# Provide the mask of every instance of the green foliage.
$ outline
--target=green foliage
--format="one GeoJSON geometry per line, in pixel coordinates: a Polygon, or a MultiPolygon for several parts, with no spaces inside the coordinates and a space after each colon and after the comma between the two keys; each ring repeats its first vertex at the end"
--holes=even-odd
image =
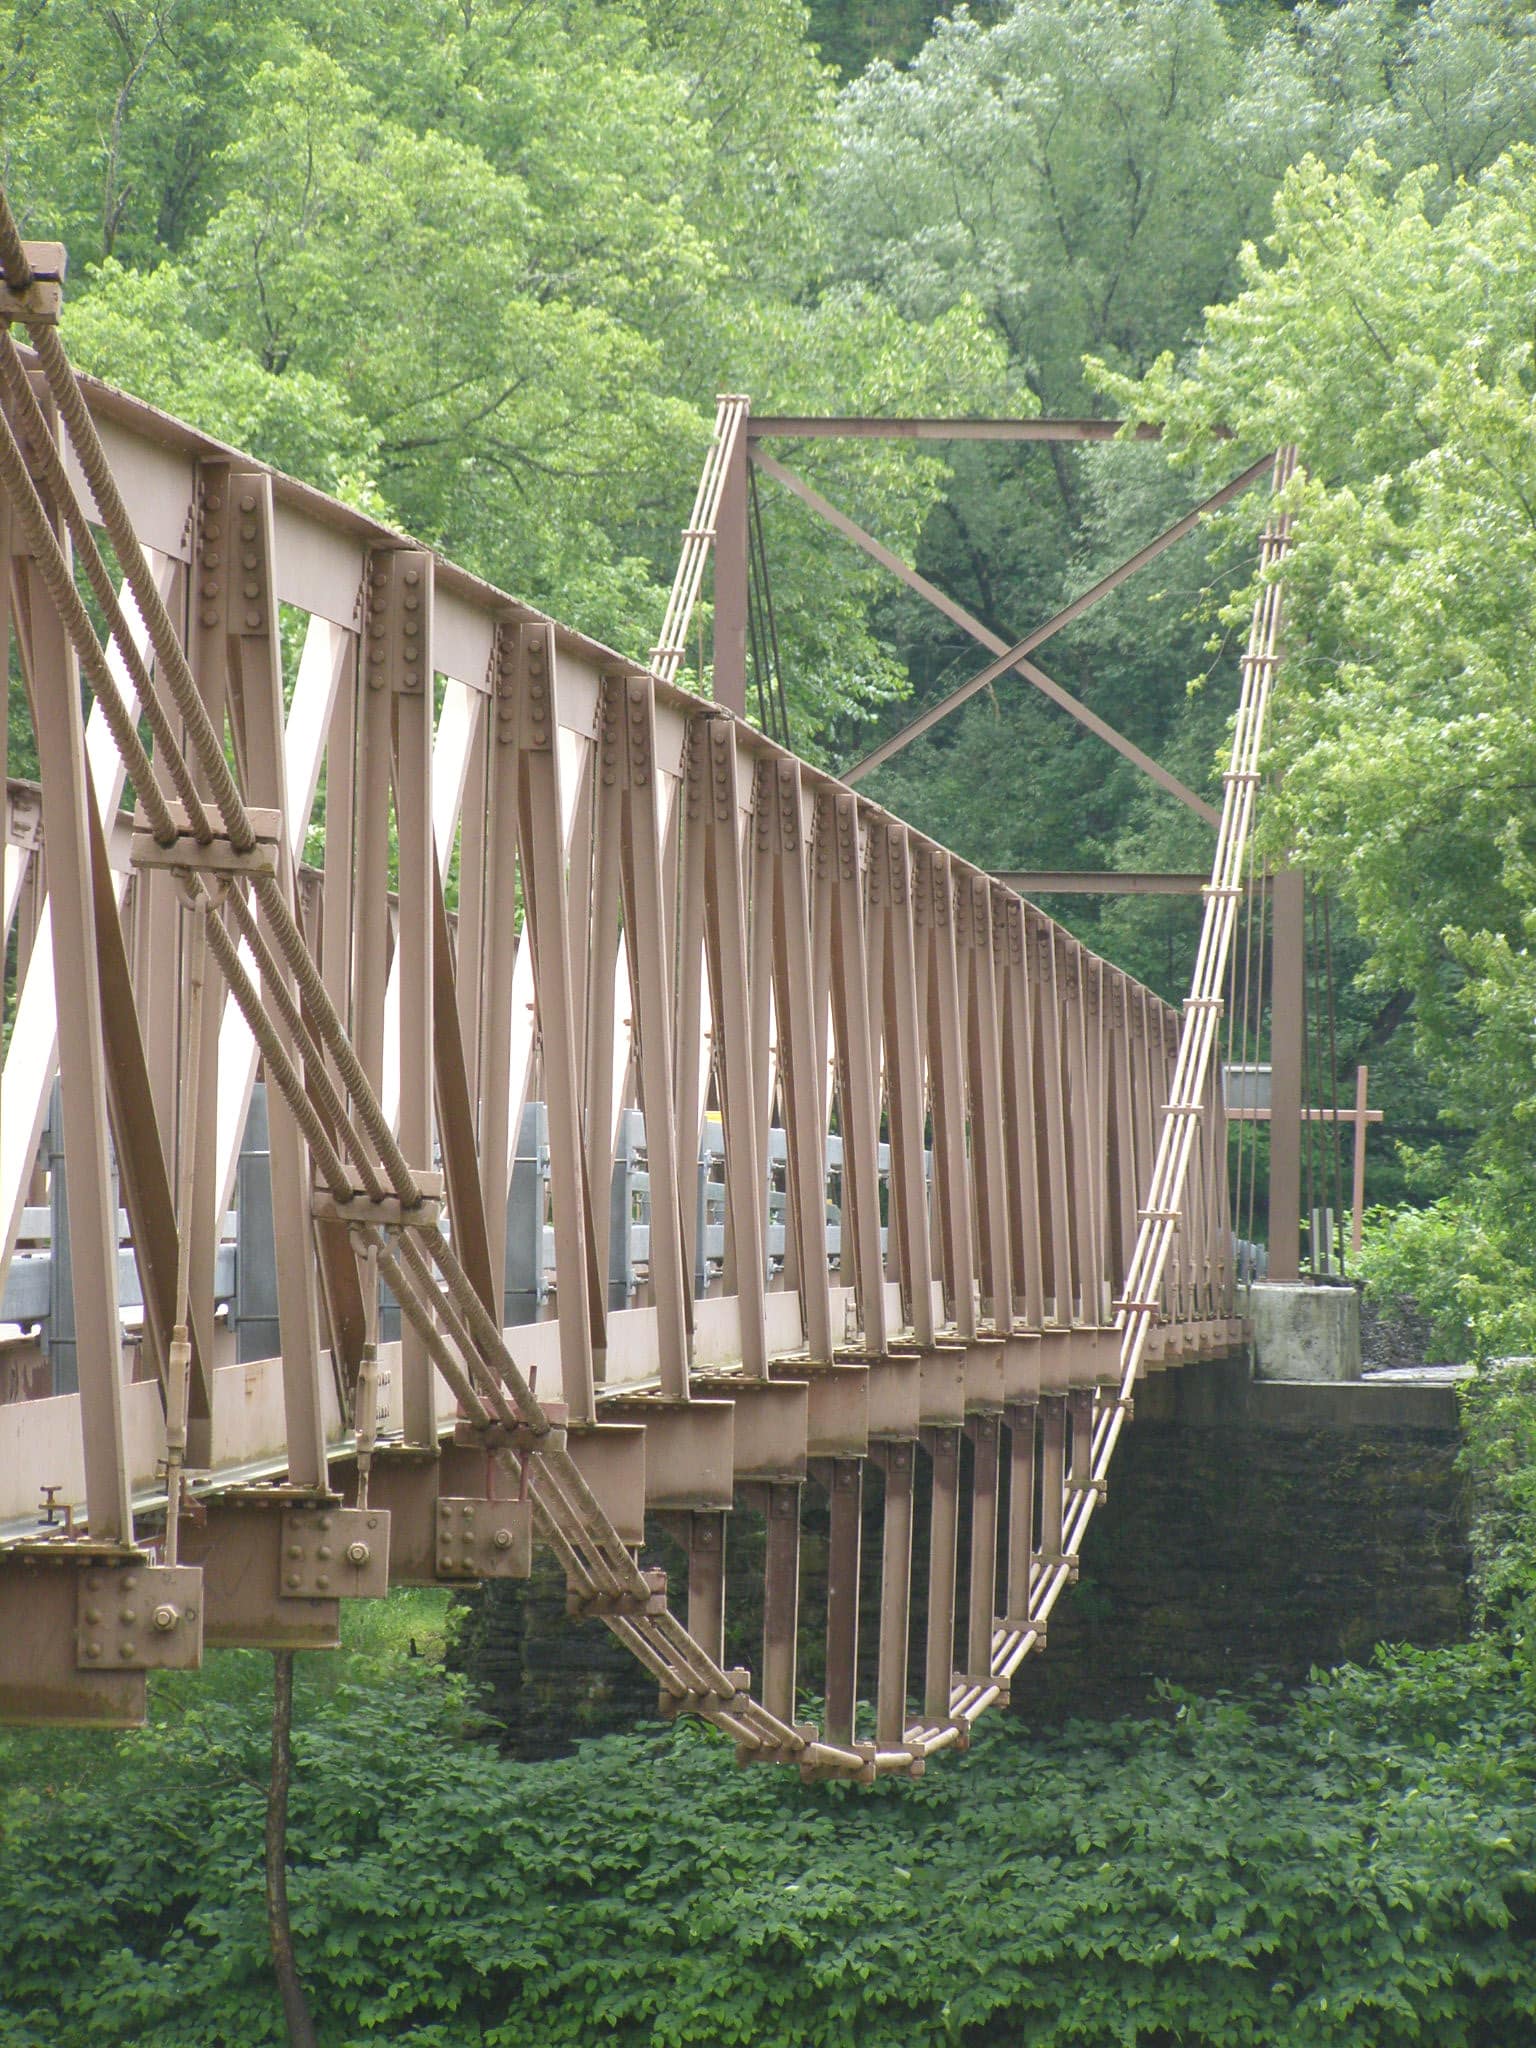
{"type": "MultiPolygon", "coordinates": [[[[461,1697],[431,1658],[390,1660],[440,1628],[441,1601],[397,1595],[340,1657],[300,1660],[291,1880],[298,1951],[325,2048],[379,2040],[421,2048],[570,2043],[869,2044],[1258,2044],[1268,2048],[1488,2043],[1526,2038],[1536,2004],[1536,1777],[1528,1740],[1531,1682],[1500,1639],[1333,1673],[1285,1704],[1182,1701],[1170,1720],[1072,1728],[1043,1739],[1009,1722],[917,1784],[867,1793],[804,1788],[782,1771],[737,1771],[719,1740],[694,1731],[607,1739],[563,1761],[520,1767],[471,1737],[461,1697]]],[[[12,1736],[0,1748],[0,2042],[7,2048],[250,2048],[282,2038],[266,1962],[259,1857],[270,1666],[253,1653],[215,1653],[204,1676],[156,1684],[153,1724],[142,1733],[12,1736]]],[[[1503,1458],[1510,1416],[1489,1414],[1492,1455],[1503,1458]]]]}
{"type": "Polygon", "coordinates": [[[1527,1355],[1483,1363],[1465,1390],[1462,1409],[1466,1440],[1463,1462],[1474,1485],[1474,1541],[1479,1560],[1478,1581],[1486,1621],[1505,1630],[1529,1668],[1536,1660],[1536,1360],[1527,1355]]]}
{"type": "MultiPolygon", "coordinates": [[[[253,0],[234,13],[212,0],[46,8],[19,0],[9,8],[1,169],[30,231],[65,236],[73,258],[65,333],[83,364],[317,482],[373,506],[479,572],[636,654],[653,644],[719,389],[748,389],[760,407],[974,408],[998,374],[997,352],[974,305],[961,301],[921,328],[875,292],[823,274],[809,197],[830,149],[830,80],[808,41],[798,0],[580,0],[559,10],[477,0],[253,0]]],[[[778,611],[798,736],[813,751],[830,722],[856,723],[906,690],[905,672],[868,629],[869,574],[828,572],[793,515],[775,542],[779,579],[796,597],[778,611]]],[[[909,542],[945,479],[941,465],[876,448],[833,458],[839,489],[909,542]]]]}
{"type": "Polygon", "coordinates": [[[1449,194],[1418,173],[1396,183],[1374,155],[1337,174],[1311,159],[1289,175],[1277,199],[1269,258],[1245,251],[1243,292],[1207,315],[1204,341],[1185,365],[1167,356],[1138,384],[1100,367],[1100,386],[1139,415],[1166,417],[1174,450],[1225,471],[1234,451],[1208,438],[1217,421],[1231,426],[1243,450],[1297,440],[1310,472],[1293,490],[1298,539],[1291,568],[1285,687],[1277,696],[1271,760],[1283,780],[1269,811],[1268,838],[1338,885],[1366,949],[1360,976],[1366,990],[1411,992],[1416,1043],[1442,1110],[1474,1134],[1465,1169],[1427,1218],[1394,1217],[1373,1257],[1384,1272],[1405,1261],[1442,1346],[1462,1356],[1528,1348],[1536,1331],[1531,1130],[1536,1118],[1536,964],[1532,960],[1536,761],[1529,701],[1536,637],[1530,592],[1536,568],[1536,370],[1528,312],[1536,273],[1536,153],[1521,146],[1449,194]]]}

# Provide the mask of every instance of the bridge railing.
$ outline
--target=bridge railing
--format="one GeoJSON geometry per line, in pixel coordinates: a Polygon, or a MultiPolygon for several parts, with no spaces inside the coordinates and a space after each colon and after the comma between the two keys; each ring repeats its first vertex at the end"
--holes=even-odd
{"type": "Polygon", "coordinates": [[[34,360],[0,338],[0,546],[41,794],[11,791],[4,908],[16,927],[0,1110],[0,1288],[8,1292],[48,1182],[50,1106],[58,1076],[68,1262],[79,1391],[0,1405],[0,1615],[27,1650],[16,1666],[0,1629],[0,1715],[118,1720],[141,1709],[144,1668],[212,1642],[332,1642],[339,1593],[524,1570],[535,1535],[560,1558],[581,1611],[600,1612],[652,1669],[673,1709],[707,1713],[752,1754],[853,1774],[909,1767],[963,1734],[1044,1629],[1039,1589],[1057,1585],[1107,1416],[1123,1420],[1125,1295],[1173,1101],[1191,1149],[1142,1344],[1153,1363],[1227,1349],[1236,1337],[1223,1108],[1209,1067],[1186,1102],[1180,1015],[1008,889],[747,725],[344,505],[62,365],[44,312],[34,360]],[[830,1493],[833,1553],[853,1568],[828,1610],[826,1733],[794,1721],[799,1502],[807,1478],[830,1493]],[[725,1659],[722,1553],[731,1509],[767,1515],[761,1703],[725,1659]],[[161,1644],[90,1631],[102,1574],[145,1569],[145,1544],[179,1578],[161,1644]],[[268,1357],[229,1329],[220,1247],[260,1210],[272,1246],[268,1357]],[[866,1469],[885,1492],[880,1644],[858,1645],[858,1510],[866,1469]],[[912,1485],[919,1452],[932,1486],[926,1646],[909,1659],[912,1485]],[[58,576],[105,523],[120,612],[93,576],[94,649],[58,576]],[[688,1558],[688,1629],[639,1562],[651,1516],[688,1558]],[[125,1244],[142,1298],[141,1328],[125,1331],[118,1279],[125,1244]],[[970,1586],[956,1595],[957,1529],[971,1515],[970,1586]],[[857,1693],[879,1690],[873,1741],[855,1727],[857,1693]],[[246,1136],[259,1076],[268,1141],[246,1136]],[[126,728],[158,714],[146,759],[126,728]]]}

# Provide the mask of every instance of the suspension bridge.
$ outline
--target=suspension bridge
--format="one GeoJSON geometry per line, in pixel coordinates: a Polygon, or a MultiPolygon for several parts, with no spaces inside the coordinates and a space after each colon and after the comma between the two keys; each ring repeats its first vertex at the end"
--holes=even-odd
{"type": "MultiPolygon", "coordinates": [[[[1272,504],[1220,808],[1205,803],[1059,688],[1030,658],[1050,634],[1244,488],[1287,485],[1291,450],[1256,464],[1054,621],[1006,647],[788,471],[764,442],[841,431],[1107,438],[1112,422],[766,421],[723,399],[658,648],[640,662],[587,639],[361,513],[73,370],[59,337],[63,250],[22,240],[0,201],[0,643],[14,646],[38,776],[6,783],[7,1038],[0,1117],[0,1721],[128,1724],[144,1716],[148,1671],[196,1666],[207,1644],[319,1649],[338,1643],[341,1600],[528,1575],[536,1545],[559,1561],[573,1614],[599,1616],[655,1677],[663,1713],[708,1719],[750,1760],[869,1782],[959,1744],[1042,1650],[1144,1375],[1243,1343],[1220,1055],[1274,670],[1289,519],[1272,504]],[[1013,668],[1207,816],[1215,838],[1191,993],[1176,1012],[1029,901],[866,799],[842,783],[746,720],[747,671],[773,672],[761,611],[749,605],[755,475],[792,490],[952,616],[994,656],[969,690],[1013,668]],[[829,1500],[825,1704],[818,1724],[799,1717],[801,1503],[808,1486],[829,1500]],[[761,1642],[750,1668],[727,1662],[726,1549],[742,1513],[762,1515],[761,1642]],[[715,699],[676,684],[712,561],[715,699]],[[687,1560],[681,1586],[646,1561],[658,1527],[687,1560]],[[864,1555],[866,1490],[881,1509],[864,1555]]],[[[1275,1181],[1272,1270],[1293,1270],[1300,1083],[1275,1024],[1275,1181]]]]}

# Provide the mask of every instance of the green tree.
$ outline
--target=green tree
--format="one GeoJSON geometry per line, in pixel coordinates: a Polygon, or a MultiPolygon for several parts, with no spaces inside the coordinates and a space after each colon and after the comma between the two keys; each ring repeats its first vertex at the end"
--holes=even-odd
{"type": "Polygon", "coordinates": [[[1472,1124],[1477,1177],[1454,1198],[1488,1239],[1487,1279],[1503,1268],[1505,1300],[1475,1295],[1471,1339],[1479,1349],[1536,1331],[1528,1249],[1535,1194],[1529,1133],[1536,1118],[1536,921],[1531,910],[1536,869],[1536,741],[1529,712],[1536,637],[1530,594],[1536,566],[1536,375],[1529,313],[1536,276],[1536,153],[1522,146],[1440,199],[1433,178],[1413,173],[1395,187],[1382,160],[1365,155],[1339,174],[1310,159],[1289,175],[1277,199],[1270,261],[1244,251],[1244,290],[1208,315],[1203,342],[1184,365],[1167,356],[1139,383],[1101,367],[1099,385],[1138,416],[1166,419],[1169,446],[1190,461],[1227,467],[1233,446],[1212,447],[1211,428],[1222,422],[1245,450],[1294,439],[1306,453],[1307,475],[1294,489],[1298,537],[1292,568],[1285,688],[1278,696],[1271,758],[1283,781],[1270,811],[1269,839],[1337,883],[1367,944],[1366,985],[1412,991],[1417,1038],[1447,1110],[1472,1124]]]}

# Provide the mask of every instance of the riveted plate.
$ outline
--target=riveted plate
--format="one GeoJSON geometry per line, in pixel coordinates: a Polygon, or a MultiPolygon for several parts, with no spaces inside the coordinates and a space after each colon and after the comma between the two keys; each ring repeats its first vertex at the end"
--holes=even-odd
{"type": "Polygon", "coordinates": [[[532,1503],[463,1497],[440,1497],[437,1502],[437,1578],[454,1581],[529,1577],[532,1567],[532,1503]]]}
{"type": "Polygon", "coordinates": [[[385,1509],[326,1507],[286,1509],[283,1513],[279,1588],[285,1596],[298,1599],[381,1598],[388,1592],[389,1536],[390,1516],[385,1509]]]}
{"type": "Polygon", "coordinates": [[[81,1670],[96,1671],[200,1668],[203,1648],[203,1595],[201,1570],[192,1565],[158,1566],[147,1565],[93,1566],[79,1574],[76,1608],[76,1662],[81,1670]]]}

